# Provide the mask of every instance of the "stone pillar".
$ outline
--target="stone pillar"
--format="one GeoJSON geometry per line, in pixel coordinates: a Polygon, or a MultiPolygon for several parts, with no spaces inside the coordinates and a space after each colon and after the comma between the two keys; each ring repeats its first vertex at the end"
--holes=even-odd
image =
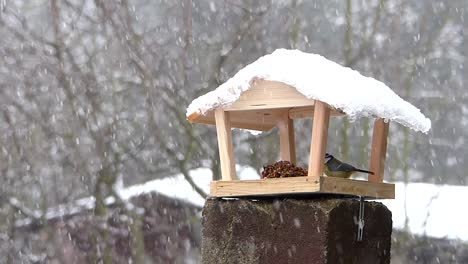
{"type": "Polygon", "coordinates": [[[294,199],[290,198],[274,199],[213,199],[207,199],[203,212],[202,247],[202,264],[235,263],[247,264],[252,263],[312,263],[316,264],[347,263],[370,263],[374,264],[385,263],[390,263],[390,255],[392,224],[391,213],[385,206],[377,202],[365,202],[365,224],[362,242],[356,241],[357,235],[357,221],[359,213],[359,200],[349,198],[320,198],[294,199]]]}

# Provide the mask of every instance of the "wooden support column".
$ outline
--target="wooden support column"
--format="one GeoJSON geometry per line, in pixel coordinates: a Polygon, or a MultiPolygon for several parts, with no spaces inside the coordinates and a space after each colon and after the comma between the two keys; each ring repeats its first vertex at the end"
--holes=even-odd
{"type": "Polygon", "coordinates": [[[329,122],[330,113],[330,109],[326,103],[316,100],[315,102],[313,123],[311,144],[309,161],[308,176],[318,179],[323,175],[324,165],[324,158],[326,150],[327,139],[329,122]]]}
{"type": "Polygon", "coordinates": [[[295,141],[293,120],[289,118],[289,114],[286,110],[285,114],[281,115],[280,119],[278,120],[277,124],[279,131],[280,140],[281,160],[289,161],[294,164],[296,164],[295,141]]]}
{"type": "Polygon", "coordinates": [[[368,174],[368,181],[373,182],[383,182],[384,174],[384,169],[385,161],[387,146],[387,140],[389,128],[389,123],[385,123],[383,119],[379,118],[374,122],[372,143],[371,150],[370,167],[370,171],[374,172],[374,175],[368,174]]]}
{"type": "Polygon", "coordinates": [[[217,133],[218,145],[219,149],[222,180],[228,181],[237,179],[236,178],[235,163],[234,158],[231,127],[230,123],[229,112],[225,112],[224,110],[219,108],[215,110],[215,117],[217,133]]]}

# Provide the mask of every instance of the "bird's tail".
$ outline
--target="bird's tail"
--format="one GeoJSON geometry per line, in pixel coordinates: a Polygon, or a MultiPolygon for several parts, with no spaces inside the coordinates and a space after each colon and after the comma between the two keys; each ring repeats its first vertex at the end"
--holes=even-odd
{"type": "Polygon", "coordinates": [[[370,171],[359,169],[356,168],[355,171],[366,173],[373,175],[374,175],[374,173],[370,171]]]}

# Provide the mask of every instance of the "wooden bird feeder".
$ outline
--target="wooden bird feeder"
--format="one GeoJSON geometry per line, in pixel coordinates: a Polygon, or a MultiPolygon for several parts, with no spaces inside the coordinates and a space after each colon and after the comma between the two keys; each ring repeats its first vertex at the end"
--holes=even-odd
{"type": "Polygon", "coordinates": [[[389,123],[380,117],[376,117],[373,128],[369,169],[375,175],[368,175],[368,181],[329,177],[323,176],[327,137],[330,117],[342,116],[346,113],[332,107],[325,102],[308,98],[294,87],[283,82],[278,81],[252,78],[248,88],[233,102],[211,109],[203,114],[196,112],[187,112],[188,120],[192,123],[216,125],[221,167],[222,181],[211,181],[210,196],[219,197],[228,197],[287,194],[296,193],[328,193],[363,196],[371,198],[395,199],[395,185],[383,182],[389,123]],[[237,128],[264,131],[268,131],[278,126],[280,142],[280,159],[296,163],[293,121],[300,118],[312,118],[313,122],[311,143],[307,177],[296,177],[250,180],[238,180],[236,175],[231,128],[237,128]]]}

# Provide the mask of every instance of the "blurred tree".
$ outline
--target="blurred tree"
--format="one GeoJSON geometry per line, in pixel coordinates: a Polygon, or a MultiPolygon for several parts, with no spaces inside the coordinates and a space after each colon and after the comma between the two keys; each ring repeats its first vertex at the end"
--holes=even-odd
{"type": "MultiPolygon", "coordinates": [[[[460,0],[432,2],[394,0],[352,1],[274,1],[260,2],[248,0],[223,1],[73,0],[10,1],[0,1],[0,170],[0,234],[0,253],[11,262],[27,250],[27,243],[13,243],[15,235],[15,221],[24,217],[34,219],[35,225],[42,226],[47,208],[88,196],[95,197],[95,216],[107,220],[108,210],[105,199],[110,196],[118,200],[118,188],[123,182],[127,185],[181,173],[201,196],[207,196],[191,179],[190,170],[200,167],[211,167],[214,179],[220,179],[215,129],[204,126],[193,126],[186,121],[185,110],[191,100],[217,87],[244,66],[257,58],[278,48],[297,48],[304,51],[317,53],[385,82],[403,97],[419,106],[433,120],[433,129],[428,136],[412,133],[398,125],[391,126],[387,174],[393,180],[416,181],[457,184],[466,184],[466,150],[464,146],[468,123],[467,92],[464,88],[467,50],[467,20],[466,3],[460,0]]],[[[367,166],[370,122],[364,119],[355,121],[342,118],[331,121],[329,151],[355,162],[361,167],[367,166]]],[[[237,161],[261,171],[262,165],[276,161],[279,157],[276,131],[254,136],[244,132],[234,131],[234,138],[237,161]]],[[[302,166],[306,165],[309,146],[311,121],[296,122],[298,162],[302,166]]],[[[141,222],[136,211],[128,206],[128,214],[135,218],[135,229],[141,222]]],[[[142,246],[137,238],[134,242],[134,257],[142,246]]],[[[96,247],[96,259],[104,251],[96,247]]],[[[96,234],[102,238],[106,237],[105,231],[96,234]]]]}

